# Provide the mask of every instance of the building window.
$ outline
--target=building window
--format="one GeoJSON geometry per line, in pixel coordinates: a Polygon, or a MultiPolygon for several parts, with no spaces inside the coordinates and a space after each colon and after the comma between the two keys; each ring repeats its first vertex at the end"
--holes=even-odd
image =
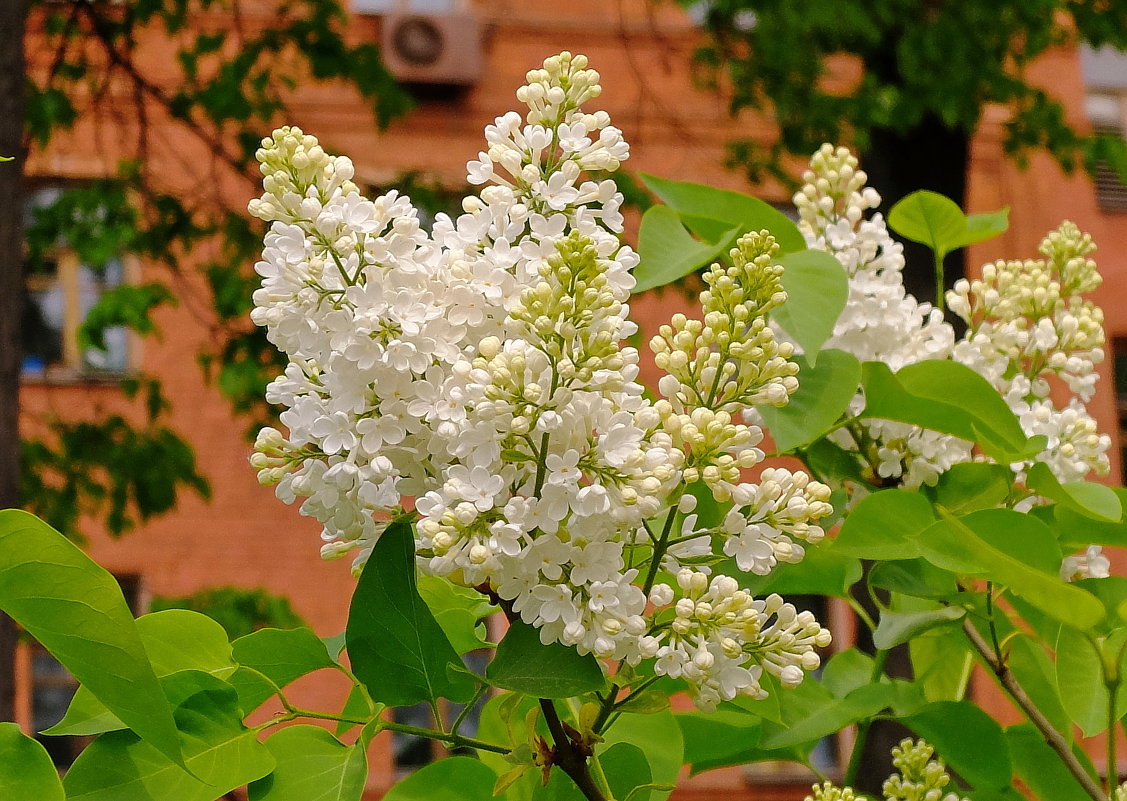
{"type": "Polygon", "coordinates": [[[104,349],[84,343],[81,328],[91,310],[104,294],[125,282],[126,264],[117,245],[124,245],[131,232],[128,219],[112,219],[110,214],[90,205],[97,196],[84,188],[76,189],[46,184],[29,193],[25,227],[28,233],[28,256],[25,268],[26,298],[22,321],[24,377],[67,380],[116,376],[128,370],[128,333],[122,326],[104,330],[104,349]],[[81,240],[82,247],[71,246],[72,240],[81,240]]]}
{"type": "MultiPolygon", "coordinates": [[[[1088,93],[1084,104],[1095,135],[1121,139],[1127,136],[1127,55],[1108,47],[1097,49],[1085,47],[1080,50],[1083,71],[1088,93]]],[[[1099,160],[1095,166],[1094,180],[1098,203],[1102,211],[1127,212],[1127,186],[1120,171],[1107,160],[1099,160]]]]}

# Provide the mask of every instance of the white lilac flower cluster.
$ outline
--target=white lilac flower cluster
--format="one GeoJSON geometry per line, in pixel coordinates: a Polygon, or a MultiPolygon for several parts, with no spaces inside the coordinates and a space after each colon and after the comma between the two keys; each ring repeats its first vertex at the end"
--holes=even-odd
{"type": "MultiPolygon", "coordinates": [[[[961,794],[946,790],[952,781],[941,758],[933,759],[934,748],[922,740],[905,739],[892,749],[893,764],[897,771],[883,783],[882,792],[885,801],[967,801],[961,794]]],[[[806,797],[805,801],[860,801],[868,796],[859,796],[850,788],[838,788],[828,781],[813,787],[813,794],[806,797]]]]}
{"type": "Polygon", "coordinates": [[[775,343],[765,315],[785,298],[773,260],[777,245],[764,233],[746,235],[732,252],[732,266],[709,271],[703,322],[677,317],[654,343],[669,375],[660,386],[667,399],[651,403],[638,382],[638,353],[623,342],[637,330],[627,317],[637,255],[620,241],[622,198],[605,174],[629,156],[628,146],[605,112],[586,113],[580,106],[602,91],[585,58],[562,53],[532,72],[518,94],[528,113],[509,112],[486,128],[487,148],[468,164],[469,182],[484,186],[455,220],[440,214],[430,234],[421,229],[410,201],[394,192],[369,201],[354,187],[350,160],[326,154],[313,138],[292,127],[278,130],[260,149],[265,191],[249,210],[269,223],[253,317],[290,361],[267,391],[289,433],[264,428],[252,459],[261,481],[324,525],[325,557],[354,553],[358,570],[389,521],[414,497],[419,569],[497,595],[511,614],[538,628],[541,639],[633,665],[652,658],[659,674],[683,677],[702,708],[739,695],[761,696],[764,669],[792,686],[820,662],[815,648],[829,645],[829,632],[776,596],[755,601],[730,577],[710,575],[706,562],[721,548],[743,569],[762,574],[804,555],[798,541],[817,542],[824,534],[816,521],[830,513],[829,488],[786,469],[765,470],[760,484],[744,483],[740,473],[763,459],[760,428],[732,422],[747,403],[783,404],[797,385],[787,346],[775,343]],[[693,483],[733,506],[720,525],[698,527],[693,483]],[[656,581],[663,567],[677,586],[656,581]]]}
{"type": "MultiPolygon", "coordinates": [[[[1108,472],[1109,436],[1102,434],[1083,404],[1091,398],[1098,377],[1094,366],[1104,359],[1102,311],[1082,295],[1096,289],[1101,280],[1090,254],[1096,249],[1089,236],[1067,221],[1041,243],[1042,260],[1002,261],[984,266],[979,280],[960,280],[946,298],[949,308],[966,322],[969,330],[958,341],[939,311],[907,294],[902,282],[903,248],[892,239],[880,214],[864,215],[881,202],[848,150],[826,144],[813,157],[802,189],[794,198],[808,246],[828,251],[840,261],[850,278],[847,304],[826,346],[848,351],[862,360],[881,360],[894,369],[926,359],[950,358],[967,365],[988,379],[1017,415],[1026,436],[1046,435],[1047,448],[1037,456],[1063,483],[1108,472]],[[1075,396],[1059,408],[1050,396],[1052,376],[1059,378],[1075,396]]],[[[832,434],[836,443],[864,455],[879,479],[893,479],[906,488],[932,483],[950,466],[974,458],[970,442],[894,422],[866,420],[832,434]]],[[[1068,579],[1107,576],[1108,561],[1095,545],[1081,555],[1066,558],[1061,574],[1068,579]]],[[[1021,475],[1029,463],[1012,465],[1021,475]]],[[[864,404],[859,394],[855,411],[864,404]]]]}
{"type": "Polygon", "coordinates": [[[984,266],[981,278],[972,281],[960,280],[948,295],[949,307],[969,325],[966,335],[955,347],[953,358],[971,367],[991,381],[1018,416],[1027,435],[1044,434],[1049,442],[1037,459],[1047,464],[1061,481],[1079,481],[1092,472],[1107,474],[1110,437],[1101,435],[1084,405],[1092,396],[1098,376],[1094,366],[1104,359],[1103,311],[1082,295],[1093,291],[1102,281],[1090,256],[1095,249],[1092,238],[1067,221],[1043,240],[1039,248],[1044,260],[1000,261],[984,266]],[[1050,398],[1052,376],[1062,380],[1074,396],[1062,409],[1050,398]]]}
{"type": "MultiPolygon", "coordinates": [[[[867,177],[847,148],[825,144],[815,153],[803,178],[805,185],[794,197],[800,227],[809,247],[830,253],[842,264],[849,278],[847,303],[824,347],[841,349],[864,361],[882,361],[893,370],[927,359],[949,359],[954,346],[954,332],[939,310],[918,301],[904,288],[902,272],[905,264],[902,245],[892,238],[881,214],[865,215],[881,203],[877,191],[865,185],[867,177]]],[[[873,464],[876,479],[893,479],[906,488],[933,483],[944,470],[971,457],[971,445],[965,441],[892,421],[874,420],[858,422],[852,430],[840,429],[831,436],[836,443],[851,450],[863,451],[873,464]]],[[[859,411],[865,403],[860,393],[854,401],[854,411],[859,411]]]]}

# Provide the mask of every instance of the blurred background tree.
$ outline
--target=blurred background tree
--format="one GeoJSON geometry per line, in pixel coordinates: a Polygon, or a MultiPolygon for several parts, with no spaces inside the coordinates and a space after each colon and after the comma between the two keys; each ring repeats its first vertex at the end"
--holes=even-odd
{"type": "MultiPolygon", "coordinates": [[[[681,0],[701,15],[710,40],[697,54],[709,80],[725,80],[733,113],[746,109],[764,110],[776,120],[779,136],[773,141],[740,140],[730,145],[731,162],[745,169],[753,183],[770,174],[793,185],[793,162],[788,167],[785,156],[807,157],[824,141],[856,147],[871,184],[882,194],[885,210],[908,193],[922,188],[942,193],[965,207],[969,144],[988,104],[1000,104],[1011,112],[1004,126],[1004,150],[1021,164],[1033,150],[1046,150],[1067,171],[1107,161],[1127,180],[1127,148],[1120,137],[1079,131],[1068,122],[1063,104],[1048,90],[1028,80],[1029,64],[1053,47],[1083,45],[1127,49],[1127,4],[1121,0],[836,0],[832,3],[795,3],[784,0],[681,0]]],[[[921,245],[907,247],[906,286],[919,299],[935,299],[930,256],[921,245]]],[[[948,285],[964,273],[961,251],[948,257],[946,274],[948,285]]]]}
{"type": "MultiPolygon", "coordinates": [[[[208,331],[208,348],[197,355],[201,366],[237,411],[259,419],[270,415],[262,395],[278,354],[247,320],[254,277],[251,267],[261,246],[261,232],[245,213],[245,200],[258,193],[259,175],[254,157],[261,136],[285,116],[286,99],[299,83],[334,81],[348,83],[369,103],[380,127],[408,108],[411,102],[386,70],[374,44],[352,44],[345,35],[347,17],[339,0],[280,0],[268,15],[244,0],[133,0],[127,4],[78,0],[6,0],[0,4],[0,152],[17,158],[0,169],[0,507],[20,506],[39,515],[71,537],[80,541],[79,519],[89,516],[114,537],[171,508],[184,490],[207,496],[208,485],[186,440],[166,424],[168,401],[157,378],[131,369],[119,385],[137,403],[136,413],[36,420],[20,439],[17,424],[21,370],[26,366],[21,321],[26,321],[25,280],[62,245],[95,271],[126,252],[166,269],[160,274],[146,268],[147,283],[124,283],[104,293],[86,315],[78,337],[83,354],[106,350],[106,332],[124,328],[145,336],[157,333],[154,314],[169,303],[191,304],[208,331]],[[116,173],[52,194],[49,202],[32,204],[24,167],[31,151],[46,152],[54,139],[81,124],[93,126],[118,163],[116,173]],[[173,187],[155,154],[169,134],[209,154],[194,166],[195,185],[173,187]],[[161,69],[146,68],[145,49],[161,48],[161,69]]],[[[0,621],[0,719],[12,719],[14,627],[0,621]]]]}

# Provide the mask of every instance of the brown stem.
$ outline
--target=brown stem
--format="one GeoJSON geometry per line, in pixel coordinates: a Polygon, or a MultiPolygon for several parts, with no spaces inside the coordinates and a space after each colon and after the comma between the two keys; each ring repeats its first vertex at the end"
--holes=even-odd
{"type": "Polygon", "coordinates": [[[540,697],[539,702],[555,745],[554,763],[568,775],[589,801],[608,801],[590,773],[587,762],[587,755],[579,751],[572,740],[565,731],[552,700],[540,697]]]}
{"type": "Polygon", "coordinates": [[[1010,671],[1007,665],[994,654],[991,646],[974,627],[969,620],[964,620],[963,627],[965,634],[981,659],[992,672],[1011,699],[1042,734],[1046,742],[1056,753],[1065,766],[1093,801],[1108,801],[1108,797],[1093,778],[1089,775],[1073,753],[1066,739],[1041,712],[1010,671]]]}

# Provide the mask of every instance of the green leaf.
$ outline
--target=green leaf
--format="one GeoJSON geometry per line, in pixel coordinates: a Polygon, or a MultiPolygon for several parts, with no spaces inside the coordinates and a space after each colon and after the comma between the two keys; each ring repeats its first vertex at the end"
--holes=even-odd
{"type": "Polygon", "coordinates": [[[680,727],[685,744],[684,759],[694,775],[703,771],[753,761],[755,752],[760,751],[758,745],[762,731],[762,719],[744,711],[722,707],[711,713],[690,712],[676,713],[675,717],[680,727]]]}
{"type": "Polygon", "coordinates": [[[127,603],[113,577],[52,528],[28,513],[17,510],[4,510],[0,512],[0,608],[17,621],[109,709],[155,749],[177,763],[183,763],[172,712],[147,655],[127,603]]]}
{"type": "Polygon", "coordinates": [[[1112,489],[1103,485],[1090,482],[1072,482],[1062,485],[1045,462],[1037,462],[1028,470],[1026,482],[1030,489],[1089,518],[1104,522],[1116,523],[1122,519],[1124,510],[1119,498],[1112,489]]]}
{"type": "Polygon", "coordinates": [[[581,656],[575,649],[558,643],[545,645],[540,641],[538,629],[519,621],[514,621],[498,646],[494,657],[487,669],[486,676],[493,685],[536,697],[563,699],[602,689],[607,683],[597,660],[589,654],[581,656]]]}
{"type": "Polygon", "coordinates": [[[1082,628],[1094,627],[1104,616],[1102,604],[1087,591],[1060,581],[1057,573],[1035,567],[1017,556],[1044,561],[1046,550],[1044,536],[1048,530],[1038,533],[1044,526],[1030,516],[1008,510],[988,510],[959,519],[947,516],[914,538],[924,558],[939,567],[988,579],[1007,586],[1013,594],[1054,619],[1082,628]],[[1030,541],[1018,548],[1017,553],[1001,551],[994,543],[1020,541],[1023,531],[1030,541]]]}
{"type": "MultiPolygon", "coordinates": [[[[1122,517],[1114,522],[1108,522],[1079,512],[1070,504],[1057,503],[1052,507],[1053,517],[1058,528],[1062,547],[1069,551],[1083,549],[1092,544],[1120,546],[1127,546],[1127,521],[1122,517]]],[[[1120,487],[1109,488],[1116,496],[1122,508],[1127,509],[1127,489],[1120,487]]]]}
{"type": "Polygon", "coordinates": [[[633,292],[637,293],[671,283],[715,261],[729,249],[735,241],[736,230],[732,229],[719,243],[713,244],[695,239],[685,228],[676,212],[669,207],[657,205],[650,208],[643,216],[639,232],[638,244],[639,264],[633,271],[636,282],[633,292]]]}
{"type": "Polygon", "coordinates": [[[393,786],[383,797],[383,801],[493,801],[493,787],[497,777],[496,773],[481,761],[469,757],[453,756],[428,764],[393,786]]]}
{"type": "Polygon", "coordinates": [[[874,668],[874,661],[872,657],[863,653],[856,648],[849,648],[834,655],[824,666],[821,677],[821,682],[837,698],[843,698],[851,692],[871,682],[874,668]]]}
{"type": "Polygon", "coordinates": [[[651,795],[650,790],[636,790],[652,783],[652,775],[649,764],[644,752],[638,746],[625,742],[619,742],[606,749],[598,758],[614,798],[624,800],[629,797],[632,801],[648,801],[651,795]]]}
{"type": "Polygon", "coordinates": [[[920,553],[913,536],[936,522],[931,505],[923,495],[914,490],[892,489],[874,493],[863,498],[845,519],[839,533],[832,546],[833,550],[857,557],[880,560],[911,559],[920,553]]]}
{"type": "Polygon", "coordinates": [[[932,492],[935,501],[953,513],[960,514],[997,507],[1005,502],[1009,495],[1013,479],[1013,472],[1006,465],[978,462],[968,462],[954,465],[940,475],[937,483],[932,492]]]}
{"type": "Polygon", "coordinates": [[[333,668],[337,666],[330,656],[324,642],[308,628],[283,629],[265,628],[237,639],[231,644],[233,656],[239,664],[253,669],[265,676],[280,689],[300,677],[320,669],[333,668]]]}
{"type": "Polygon", "coordinates": [[[771,317],[802,348],[812,366],[816,364],[821,347],[832,335],[836,322],[845,306],[848,294],[848,278],[840,262],[833,256],[823,250],[803,250],[783,255],[778,261],[785,267],[781,279],[787,298],[786,302],[771,312],[771,317]]]}
{"type": "Polygon", "coordinates": [[[1010,727],[1005,732],[1006,741],[1017,773],[1022,781],[1037,798],[1055,801],[1090,801],[1090,797],[1070,772],[1034,725],[1026,723],[1010,727]]]}
{"type": "Polygon", "coordinates": [[[190,774],[130,731],[111,732],[98,738],[82,752],[62,781],[69,801],[209,801],[264,776],[275,768],[275,760],[253,731],[243,726],[235,691],[220,679],[199,671],[185,671],[165,678],[164,685],[170,697],[184,697],[175,710],[175,722],[181,734],[185,761],[190,774]]]}
{"type": "Polygon", "coordinates": [[[949,701],[930,704],[913,714],[900,720],[934,747],[950,767],[974,787],[982,789],[1000,789],[1010,786],[1012,770],[1008,749],[1001,727],[985,712],[969,701],[949,701]]]}
{"type": "Polygon", "coordinates": [[[700,184],[667,180],[643,173],[641,177],[646,186],[666,204],[678,213],[687,217],[704,217],[726,223],[735,228],[738,236],[749,231],[769,230],[779,244],[781,253],[789,253],[806,249],[806,243],[796,224],[780,211],[762,200],[742,193],[718,189],[700,184]]]}
{"type": "MultiPolygon", "coordinates": [[[[683,763],[684,741],[675,716],[672,712],[666,711],[645,716],[625,715],[618,719],[613,726],[603,734],[608,749],[617,743],[631,743],[642,750],[650,767],[653,783],[672,786],[676,781],[683,763]]],[[[651,794],[651,801],[659,801],[669,796],[669,791],[653,790],[651,794]]]]}
{"type": "Polygon", "coordinates": [[[819,547],[808,548],[802,560],[797,563],[780,563],[765,577],[737,570],[733,561],[730,568],[725,568],[722,562],[717,569],[736,578],[740,585],[757,596],[778,592],[785,597],[794,594],[814,594],[838,597],[847,597],[849,589],[862,577],[862,567],[859,559],[831,548],[819,547]]]}
{"type": "MultiPolygon", "coordinates": [[[[136,619],[137,629],[156,675],[160,678],[185,670],[199,670],[227,679],[235,670],[230,645],[224,630],[217,622],[202,614],[186,610],[174,609],[151,613],[136,619]]],[[[62,720],[44,732],[51,735],[91,735],[127,728],[125,724],[94,696],[83,684],[77,689],[62,720]]]]}
{"type": "Polygon", "coordinates": [[[64,801],[65,795],[58,773],[48,753],[40,743],[25,735],[16,723],[0,722],[0,797],[7,801],[64,801]]]}
{"type": "Polygon", "coordinates": [[[914,638],[908,643],[914,681],[920,688],[926,701],[931,702],[964,699],[976,658],[967,643],[964,633],[957,627],[933,629],[920,636],[914,638]]]}
{"type": "Polygon", "coordinates": [[[972,215],[969,219],[955,202],[944,196],[928,190],[919,190],[908,195],[893,206],[888,215],[888,224],[894,231],[911,240],[927,245],[942,258],[953,250],[990,239],[1004,232],[1008,227],[1008,207],[993,213],[972,215]]]}
{"type": "Polygon", "coordinates": [[[281,729],[267,740],[265,744],[277,763],[274,772],[248,785],[248,801],[362,801],[367,775],[367,765],[363,742],[347,747],[321,727],[307,725],[297,725],[281,729]]]}
{"type": "Polygon", "coordinates": [[[1056,685],[1062,705],[1071,720],[1077,724],[1084,736],[1089,737],[1106,730],[1109,699],[1099,653],[1095,645],[1081,633],[1067,626],[1062,626],[1055,645],[1056,657],[1056,685]]]}
{"type": "Polygon", "coordinates": [[[873,586],[914,597],[936,599],[949,597],[958,592],[955,576],[947,571],[936,567],[920,557],[920,559],[896,560],[877,563],[870,572],[869,581],[873,586]]]}
{"type": "Polygon", "coordinates": [[[786,728],[771,734],[764,739],[763,746],[767,748],[780,748],[814,742],[828,735],[836,733],[852,723],[871,718],[891,704],[893,689],[890,684],[868,684],[854,690],[843,698],[832,702],[786,728]]]}
{"type": "Polygon", "coordinates": [[[887,650],[906,642],[923,633],[937,627],[951,625],[962,619],[967,612],[961,608],[948,606],[930,610],[905,612],[882,611],[878,625],[873,635],[874,645],[881,650],[887,650]]]}
{"type": "Polygon", "coordinates": [[[419,593],[459,655],[493,645],[485,637],[483,620],[499,610],[479,592],[470,588],[458,586],[441,577],[424,575],[418,578],[419,593]]]}
{"type": "Polygon", "coordinates": [[[799,366],[799,387],[784,407],[762,406],[759,410],[779,452],[785,452],[814,441],[827,432],[847,411],[858,390],[861,377],[861,365],[855,357],[843,351],[831,349],[819,353],[820,362],[815,366],[801,355],[792,358],[799,366]]]}
{"type": "Polygon", "coordinates": [[[459,671],[447,671],[449,665],[462,666],[461,660],[416,589],[412,526],[406,519],[390,524],[377,542],[360,578],[351,602],[346,630],[347,648],[353,671],[367,689],[372,699],[390,706],[403,706],[444,697],[457,702],[467,702],[474,694],[474,683],[471,677],[459,671]]]}
{"type": "Polygon", "coordinates": [[[860,416],[907,423],[979,443],[985,453],[1000,462],[1008,463],[1032,457],[1043,447],[1042,443],[1027,439],[1012,411],[987,380],[966,365],[944,360],[926,360],[902,368],[895,374],[882,362],[865,362],[862,366],[862,382],[867,406],[860,416]]]}
{"type": "Polygon", "coordinates": [[[1007,642],[1007,665],[1036,706],[1066,739],[1071,740],[1072,734],[1071,720],[1063,705],[1056,683],[1056,668],[1042,646],[1030,636],[1019,634],[1007,642]]]}

